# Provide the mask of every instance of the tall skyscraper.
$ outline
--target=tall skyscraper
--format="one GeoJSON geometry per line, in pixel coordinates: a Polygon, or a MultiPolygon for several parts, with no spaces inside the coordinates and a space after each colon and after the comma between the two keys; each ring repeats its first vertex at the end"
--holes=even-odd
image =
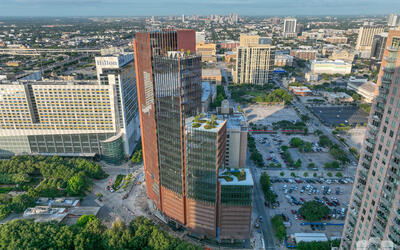
{"type": "Polygon", "coordinates": [[[382,26],[362,26],[361,28],[360,26],[357,42],[355,49],[360,53],[362,58],[368,58],[370,57],[371,49],[373,41],[374,36],[383,33],[385,28],[382,26]]]}
{"type": "Polygon", "coordinates": [[[297,27],[297,20],[296,18],[288,17],[284,19],[283,34],[284,37],[294,37],[298,34],[296,33],[297,27]]]}
{"type": "Polygon", "coordinates": [[[74,156],[93,156],[98,155],[109,161],[116,162],[131,154],[140,135],[139,131],[138,114],[136,95],[136,80],[133,53],[96,57],[98,81],[34,81],[4,82],[0,83],[0,157],[7,157],[17,154],[32,154],[74,156]]]}
{"type": "Polygon", "coordinates": [[[235,83],[248,83],[262,85],[269,82],[271,80],[274,63],[275,55],[275,47],[265,42],[264,44],[265,39],[255,36],[241,35],[240,41],[240,45],[237,49],[237,54],[236,67],[233,71],[233,79],[235,83]]]}
{"type": "Polygon", "coordinates": [[[375,60],[380,61],[382,60],[387,40],[388,33],[385,32],[374,36],[373,41],[371,48],[371,53],[370,57],[375,60]]]}
{"type": "Polygon", "coordinates": [[[134,47],[136,62],[138,95],[142,136],[143,157],[145,169],[146,189],[147,194],[152,204],[152,211],[163,220],[175,223],[186,228],[192,233],[218,239],[245,239],[249,237],[251,217],[252,197],[252,182],[250,173],[245,170],[239,172],[244,178],[233,179],[226,177],[227,173],[225,167],[226,121],[200,117],[201,99],[202,92],[201,81],[201,57],[189,52],[195,44],[195,32],[186,30],[149,33],[138,33],[134,42],[134,47]],[[233,188],[227,187],[223,193],[220,188],[225,184],[220,178],[226,178],[233,181],[229,183],[233,188]],[[246,193],[235,201],[235,193],[246,193]],[[221,214],[221,209],[227,209],[223,217],[221,214]],[[241,184],[247,188],[243,192],[241,184]],[[241,214],[240,220],[236,217],[241,214]]]}
{"type": "MultiPolygon", "coordinates": [[[[372,106],[368,124],[366,136],[361,152],[358,166],[344,228],[341,245],[341,249],[356,249],[357,242],[375,237],[379,240],[392,241],[395,245],[395,249],[400,249],[400,189],[399,185],[400,175],[399,121],[400,109],[400,75],[399,71],[400,65],[400,29],[389,31],[381,68],[378,78],[377,89],[377,95],[372,106]]],[[[384,249],[377,245],[374,249],[384,249]]]]}
{"type": "Polygon", "coordinates": [[[388,26],[391,27],[396,27],[400,22],[399,23],[399,18],[397,14],[393,13],[391,13],[388,18],[388,26]]]}

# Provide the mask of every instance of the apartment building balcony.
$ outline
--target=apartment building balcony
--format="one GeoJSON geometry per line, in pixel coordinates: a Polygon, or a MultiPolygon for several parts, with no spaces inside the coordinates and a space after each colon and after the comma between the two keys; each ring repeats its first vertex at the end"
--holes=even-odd
{"type": "Polygon", "coordinates": [[[385,207],[390,208],[392,207],[392,202],[387,199],[382,197],[380,201],[385,207]]]}
{"type": "Polygon", "coordinates": [[[384,57],[384,59],[386,62],[395,63],[397,61],[397,57],[391,57],[388,56],[384,57]]]}
{"type": "Polygon", "coordinates": [[[393,67],[383,67],[383,71],[389,73],[394,73],[395,72],[395,68],[393,67]]]}
{"type": "Polygon", "coordinates": [[[385,88],[381,86],[380,88],[379,86],[379,93],[381,93],[387,95],[389,94],[389,89],[385,88]]]}
{"type": "Polygon", "coordinates": [[[379,127],[376,125],[372,123],[368,123],[369,130],[370,130],[377,134],[379,131],[379,127]]]}
{"type": "Polygon", "coordinates": [[[387,49],[388,50],[391,52],[399,52],[400,51],[400,47],[388,46],[387,49]]]}
{"type": "Polygon", "coordinates": [[[383,191],[387,196],[388,197],[391,199],[393,199],[395,195],[396,194],[392,191],[390,191],[384,187],[383,190],[383,191]]]}
{"type": "Polygon", "coordinates": [[[378,210],[376,214],[376,217],[380,219],[380,220],[386,224],[388,220],[388,218],[382,211],[378,210]]]}
{"type": "Polygon", "coordinates": [[[372,118],[373,120],[379,123],[381,122],[381,117],[380,119],[377,115],[373,115],[372,118]]]}
{"type": "Polygon", "coordinates": [[[370,147],[373,148],[375,147],[375,141],[368,138],[365,140],[365,144],[370,147]]]}
{"type": "Polygon", "coordinates": [[[381,232],[383,236],[383,232],[385,231],[385,224],[378,219],[376,219],[374,223],[374,225],[377,229],[377,231],[381,231],[381,232]]]}
{"type": "Polygon", "coordinates": [[[376,98],[378,102],[385,103],[386,103],[387,100],[386,97],[382,96],[383,95],[378,95],[376,98]]]}
{"type": "MultiPolygon", "coordinates": [[[[397,235],[392,233],[388,235],[389,240],[391,240],[395,245],[399,246],[400,244],[400,237],[397,235]]],[[[397,249],[399,248],[394,248],[397,249]]]]}
{"type": "Polygon", "coordinates": [[[384,107],[382,107],[378,105],[375,106],[375,111],[377,111],[381,113],[385,112],[384,111],[384,107]]]}

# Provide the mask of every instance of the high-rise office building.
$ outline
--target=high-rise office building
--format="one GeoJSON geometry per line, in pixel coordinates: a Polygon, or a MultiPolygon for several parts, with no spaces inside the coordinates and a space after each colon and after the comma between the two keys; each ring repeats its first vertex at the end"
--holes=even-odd
{"type": "Polygon", "coordinates": [[[297,20],[296,18],[288,17],[284,19],[283,34],[284,38],[293,37],[297,36],[297,20]]]}
{"type": "Polygon", "coordinates": [[[391,27],[396,27],[400,22],[399,23],[399,18],[397,14],[393,13],[391,13],[388,18],[388,26],[391,27]]]}
{"type": "MultiPolygon", "coordinates": [[[[389,31],[381,68],[378,78],[377,91],[371,110],[365,139],[362,148],[349,206],[342,236],[341,249],[356,249],[357,242],[374,238],[383,241],[390,241],[394,243],[396,249],[400,249],[400,189],[399,185],[400,175],[399,119],[400,111],[400,75],[399,71],[400,65],[400,29],[389,31]]],[[[384,249],[378,245],[373,249],[384,249]]]]}
{"type": "Polygon", "coordinates": [[[152,204],[151,209],[160,218],[165,221],[173,222],[188,229],[191,233],[218,239],[245,239],[249,237],[251,217],[252,195],[252,182],[250,173],[245,171],[235,171],[239,178],[226,177],[225,160],[226,134],[226,121],[207,118],[199,118],[201,103],[202,88],[201,81],[201,57],[188,52],[195,44],[195,32],[185,30],[148,33],[138,33],[134,42],[134,46],[137,74],[137,84],[142,137],[143,158],[144,162],[147,194],[152,204]],[[226,178],[232,187],[221,193],[222,178],[226,178]],[[237,197],[233,193],[242,193],[242,186],[248,187],[247,192],[243,196],[237,197]],[[221,217],[221,208],[226,209],[225,217],[221,217]],[[240,213],[241,218],[234,220],[240,213]]]}
{"type": "Polygon", "coordinates": [[[370,57],[371,49],[373,41],[374,36],[383,33],[385,28],[382,26],[362,26],[361,28],[360,26],[357,42],[355,49],[359,52],[362,58],[368,58],[370,57]]]}
{"type": "Polygon", "coordinates": [[[32,154],[74,156],[92,156],[99,155],[110,161],[118,161],[132,153],[140,134],[139,132],[138,113],[136,95],[136,83],[133,53],[96,58],[98,81],[30,81],[4,82],[0,83],[0,157],[7,157],[17,154],[32,154]]]}
{"type": "Polygon", "coordinates": [[[240,41],[240,45],[237,49],[237,53],[236,68],[232,70],[234,83],[246,83],[262,85],[269,82],[271,80],[275,57],[275,47],[263,41],[266,40],[256,36],[241,35],[240,41]]]}
{"type": "Polygon", "coordinates": [[[375,60],[380,61],[382,60],[387,40],[388,33],[385,32],[374,36],[371,49],[371,53],[370,57],[375,60]]]}

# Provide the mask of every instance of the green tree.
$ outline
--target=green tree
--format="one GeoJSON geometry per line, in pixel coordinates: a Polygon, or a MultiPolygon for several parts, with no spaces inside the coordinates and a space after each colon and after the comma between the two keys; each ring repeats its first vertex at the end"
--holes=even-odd
{"type": "Polygon", "coordinates": [[[296,147],[297,148],[303,145],[304,143],[304,142],[301,138],[295,137],[294,137],[290,140],[290,144],[292,147],[296,147]]]}
{"type": "Polygon", "coordinates": [[[340,172],[336,172],[335,176],[339,178],[343,177],[343,174],[340,172]]]}
{"type": "Polygon", "coordinates": [[[319,138],[319,145],[323,147],[331,147],[333,143],[332,142],[329,138],[328,136],[324,135],[320,135],[319,138]]]}
{"type": "Polygon", "coordinates": [[[303,176],[306,177],[310,176],[309,175],[308,172],[304,172],[303,176]]]}
{"type": "Polygon", "coordinates": [[[97,220],[96,216],[94,215],[83,215],[77,220],[76,225],[82,226],[86,226],[89,223],[95,220],[97,220]]]}
{"type": "Polygon", "coordinates": [[[327,217],[329,213],[329,208],[325,205],[316,201],[308,201],[303,204],[299,210],[299,212],[305,219],[306,220],[311,222],[320,221],[323,217],[327,217]]]}
{"type": "Polygon", "coordinates": [[[280,176],[282,176],[282,177],[286,174],[283,172],[284,171],[280,172],[280,176]]]}
{"type": "Polygon", "coordinates": [[[87,181],[83,172],[80,172],[69,179],[67,186],[67,192],[71,195],[81,195],[86,188],[87,186],[86,180],[87,181]]]}
{"type": "Polygon", "coordinates": [[[279,215],[275,215],[275,216],[271,218],[271,223],[273,227],[275,234],[275,235],[279,240],[283,240],[286,238],[287,232],[286,234],[286,229],[284,225],[282,217],[279,215]]]}
{"type": "Polygon", "coordinates": [[[22,195],[15,196],[12,200],[11,207],[14,212],[19,213],[24,212],[28,207],[32,207],[35,206],[35,199],[32,197],[26,194],[20,194],[22,195]]]}
{"type": "Polygon", "coordinates": [[[296,174],[293,172],[292,171],[290,175],[293,177],[296,177],[296,174]]]}
{"type": "Polygon", "coordinates": [[[313,177],[316,178],[318,176],[317,173],[313,173],[313,177]]]}
{"type": "Polygon", "coordinates": [[[302,162],[300,158],[299,157],[295,163],[295,167],[297,168],[300,168],[302,166],[302,162]]]}
{"type": "Polygon", "coordinates": [[[303,151],[306,152],[311,152],[312,150],[312,143],[308,142],[305,142],[304,146],[303,147],[303,151]]]}
{"type": "Polygon", "coordinates": [[[328,177],[332,177],[333,176],[332,172],[328,172],[327,175],[328,177]]]}
{"type": "Polygon", "coordinates": [[[267,173],[263,173],[260,178],[260,183],[263,190],[265,199],[268,203],[272,204],[275,203],[276,199],[276,195],[275,194],[271,189],[271,184],[269,175],[267,173]]]}

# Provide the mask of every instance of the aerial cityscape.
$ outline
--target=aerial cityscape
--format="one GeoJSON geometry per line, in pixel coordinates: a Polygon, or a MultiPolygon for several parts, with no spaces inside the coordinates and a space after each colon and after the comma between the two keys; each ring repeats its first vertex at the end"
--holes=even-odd
{"type": "Polygon", "coordinates": [[[0,14],[0,249],[297,249],[301,250],[400,249],[400,5],[395,1],[385,0],[373,9],[371,1],[352,0],[341,10],[329,0],[312,3],[287,3],[287,9],[272,1],[268,13],[260,13],[266,4],[256,0],[245,3],[234,0],[214,4],[208,1],[193,4],[197,11],[180,6],[182,1],[150,1],[147,8],[145,3],[137,3],[136,16],[126,13],[135,1],[40,1],[6,0],[0,14]],[[126,9],[119,10],[113,4],[126,4],[126,9]],[[19,14],[12,12],[13,8],[20,8],[19,14]]]}

